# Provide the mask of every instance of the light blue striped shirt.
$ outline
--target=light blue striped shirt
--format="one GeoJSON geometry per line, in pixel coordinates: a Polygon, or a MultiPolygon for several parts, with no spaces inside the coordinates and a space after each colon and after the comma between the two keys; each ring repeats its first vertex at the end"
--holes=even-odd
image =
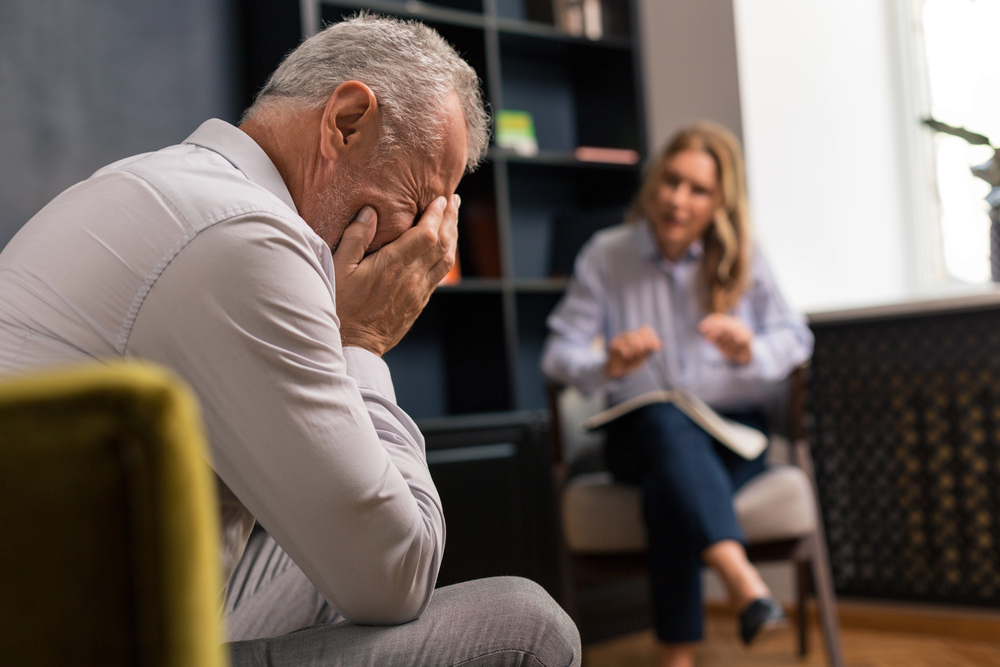
{"type": "Polygon", "coordinates": [[[644,220],[599,231],[584,247],[576,260],[574,276],[565,295],[547,320],[550,333],[543,352],[542,370],[550,379],[575,386],[586,393],[604,390],[610,406],[652,390],[665,388],[684,389],[719,410],[732,410],[761,407],[770,401],[790,372],[812,355],[813,337],[803,317],[788,306],[779,291],[764,257],[756,247],[752,256],[750,284],[732,313],[753,330],[752,361],[745,365],[732,363],[697,331],[698,322],[706,316],[698,286],[699,265],[702,254],[702,243],[695,241],[675,263],[667,260],[660,252],[648,223],[644,220]],[[593,343],[600,336],[606,342],[621,332],[638,328],[648,323],[663,340],[663,348],[640,369],[616,381],[605,376],[606,346],[593,343]]]}

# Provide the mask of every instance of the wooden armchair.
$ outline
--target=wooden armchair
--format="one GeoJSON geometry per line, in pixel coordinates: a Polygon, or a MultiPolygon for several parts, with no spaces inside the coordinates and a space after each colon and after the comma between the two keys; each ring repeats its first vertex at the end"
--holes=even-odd
{"type": "MultiPolygon", "coordinates": [[[[580,627],[585,643],[637,629],[629,617],[651,626],[646,593],[646,536],[642,516],[639,488],[616,482],[608,471],[601,469],[598,435],[585,433],[579,426],[585,418],[603,408],[603,397],[586,398],[570,388],[551,386],[549,393],[563,541],[565,605],[580,627]],[[611,599],[632,597],[631,602],[611,599]]],[[[807,594],[814,591],[830,667],[843,666],[837,610],[809,448],[801,430],[802,398],[805,369],[800,367],[791,378],[790,429],[792,464],[776,464],[741,488],[734,497],[735,512],[748,540],[748,557],[755,562],[790,560],[797,565],[797,619],[799,655],[807,654],[807,594]]]]}

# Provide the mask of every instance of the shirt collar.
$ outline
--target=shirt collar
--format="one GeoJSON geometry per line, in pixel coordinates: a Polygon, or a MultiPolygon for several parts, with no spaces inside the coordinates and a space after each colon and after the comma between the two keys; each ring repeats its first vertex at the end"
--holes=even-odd
{"type": "Polygon", "coordinates": [[[217,119],[210,119],[202,123],[183,143],[196,145],[218,153],[232,164],[250,180],[271,192],[297,213],[297,209],[279,172],[264,150],[247,134],[227,122],[217,119]]]}
{"type": "Polygon", "coordinates": [[[648,219],[642,218],[637,222],[635,238],[640,253],[655,262],[661,262],[671,268],[688,262],[700,260],[704,251],[702,239],[696,239],[675,262],[671,262],[662,254],[648,219]]]}

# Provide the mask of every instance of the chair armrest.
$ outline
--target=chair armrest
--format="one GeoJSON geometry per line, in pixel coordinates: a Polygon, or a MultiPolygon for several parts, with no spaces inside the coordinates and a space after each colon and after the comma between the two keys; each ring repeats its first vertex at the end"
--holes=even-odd
{"type": "Polygon", "coordinates": [[[564,385],[558,383],[548,382],[546,388],[550,419],[550,433],[552,448],[552,462],[556,468],[561,469],[564,464],[564,436],[561,423],[559,405],[559,397],[561,392],[565,389],[564,385]]]}

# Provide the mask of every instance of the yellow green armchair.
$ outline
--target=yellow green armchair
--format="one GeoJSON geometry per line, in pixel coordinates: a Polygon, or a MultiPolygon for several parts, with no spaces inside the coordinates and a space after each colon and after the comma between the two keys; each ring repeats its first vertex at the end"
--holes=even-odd
{"type": "Polygon", "coordinates": [[[222,587],[219,568],[219,532],[215,492],[196,403],[190,392],[165,371],[147,364],[117,362],[25,375],[0,381],[0,662],[7,665],[88,665],[213,666],[226,664],[218,608],[222,587]]]}

